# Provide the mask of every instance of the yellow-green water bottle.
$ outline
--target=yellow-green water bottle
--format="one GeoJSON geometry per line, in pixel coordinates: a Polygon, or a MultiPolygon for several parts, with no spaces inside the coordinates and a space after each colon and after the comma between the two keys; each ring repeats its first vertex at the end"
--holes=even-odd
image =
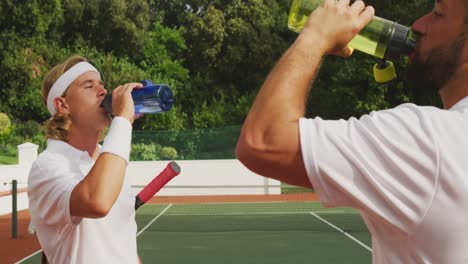
{"type": "MultiPolygon", "coordinates": [[[[355,49],[382,59],[382,62],[378,63],[374,68],[374,75],[377,82],[385,82],[394,79],[396,76],[393,64],[386,59],[397,59],[402,55],[408,55],[413,52],[415,45],[415,39],[410,28],[389,20],[375,16],[371,22],[349,43],[349,46],[355,49]]],[[[321,5],[324,0],[293,0],[288,21],[288,28],[298,33],[304,26],[311,12],[321,5]]]]}

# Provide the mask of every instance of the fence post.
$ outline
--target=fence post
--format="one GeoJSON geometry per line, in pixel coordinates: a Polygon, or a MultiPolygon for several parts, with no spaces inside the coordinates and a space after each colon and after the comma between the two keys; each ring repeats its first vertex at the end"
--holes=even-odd
{"type": "Polygon", "coordinates": [[[269,181],[267,177],[264,177],[263,183],[264,185],[264,193],[262,194],[267,195],[271,194],[269,192],[269,181]]]}
{"type": "Polygon", "coordinates": [[[27,142],[25,143],[17,146],[18,150],[18,164],[20,165],[24,165],[31,166],[31,165],[36,159],[38,155],[38,145],[31,143],[27,142]]]}
{"type": "Polygon", "coordinates": [[[13,180],[12,183],[12,238],[15,239],[17,238],[17,180],[13,180]]]}

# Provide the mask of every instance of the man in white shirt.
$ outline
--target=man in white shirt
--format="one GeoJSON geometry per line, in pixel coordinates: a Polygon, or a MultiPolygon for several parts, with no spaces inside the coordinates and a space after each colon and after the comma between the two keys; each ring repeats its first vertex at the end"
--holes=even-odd
{"type": "Polygon", "coordinates": [[[81,56],[72,56],[63,63],[54,67],[45,78],[42,85],[42,95],[52,117],[49,121],[47,129],[47,147],[33,164],[28,181],[28,194],[32,221],[39,241],[49,263],[140,263],[137,253],[135,212],[134,208],[135,198],[130,192],[130,188],[123,182],[129,157],[134,109],[131,93],[132,89],[143,87],[138,83],[130,83],[117,87],[112,94],[114,118],[111,122],[108,115],[100,105],[107,92],[104,88],[99,71],[81,56]],[[110,128],[101,148],[98,144],[103,131],[110,124],[110,128]]]}
{"type": "Polygon", "coordinates": [[[468,217],[468,65],[468,49],[466,45],[467,2],[462,0],[436,0],[434,10],[417,20],[412,27],[417,36],[416,50],[411,56],[411,73],[418,73],[421,83],[430,84],[439,90],[445,109],[404,104],[393,109],[374,112],[359,119],[337,120],[303,119],[306,99],[313,79],[323,57],[332,54],[348,57],[353,51],[345,45],[373,18],[374,10],[361,1],[337,0],[325,0],[322,6],[311,14],[306,25],[294,43],[284,55],[265,81],[243,126],[235,154],[243,164],[257,173],[292,184],[313,188],[319,193],[321,201],[326,207],[349,206],[359,210],[372,234],[373,263],[468,263],[468,226],[465,221],[468,217]]]}

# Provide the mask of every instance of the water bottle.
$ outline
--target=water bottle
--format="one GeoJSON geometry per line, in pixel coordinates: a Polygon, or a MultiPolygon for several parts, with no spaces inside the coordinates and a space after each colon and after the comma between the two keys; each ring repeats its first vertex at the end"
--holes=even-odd
{"type": "MultiPolygon", "coordinates": [[[[415,47],[415,38],[410,28],[388,20],[375,16],[371,22],[349,43],[349,46],[355,49],[377,57],[383,59],[397,59],[402,55],[408,55],[412,53],[415,47]]],[[[298,33],[304,26],[310,13],[318,7],[324,0],[294,0],[291,9],[288,21],[288,28],[298,33]]]]}
{"type": "MultiPolygon", "coordinates": [[[[143,80],[141,83],[143,84],[143,88],[139,89],[133,89],[131,93],[134,102],[135,110],[135,114],[139,113],[150,114],[166,112],[172,108],[174,100],[173,92],[167,84],[154,84],[148,80],[143,80]]],[[[112,93],[108,93],[105,97],[101,104],[105,111],[112,114],[112,93]]]]}

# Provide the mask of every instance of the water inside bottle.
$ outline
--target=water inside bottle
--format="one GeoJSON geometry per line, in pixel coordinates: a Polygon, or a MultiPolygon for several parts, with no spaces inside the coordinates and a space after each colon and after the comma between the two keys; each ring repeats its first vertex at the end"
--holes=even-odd
{"type": "Polygon", "coordinates": [[[148,101],[142,101],[134,102],[135,106],[135,112],[138,113],[156,113],[163,112],[160,106],[159,102],[151,100],[146,100],[148,101]]]}
{"type": "MultiPolygon", "coordinates": [[[[391,35],[392,26],[392,22],[379,17],[375,17],[349,44],[350,47],[380,58],[384,57],[388,42],[391,35]]],[[[300,32],[303,27],[304,27],[311,12],[321,4],[322,0],[312,1],[305,1],[297,0],[293,2],[288,21],[288,27],[295,32],[300,32]]]]}

